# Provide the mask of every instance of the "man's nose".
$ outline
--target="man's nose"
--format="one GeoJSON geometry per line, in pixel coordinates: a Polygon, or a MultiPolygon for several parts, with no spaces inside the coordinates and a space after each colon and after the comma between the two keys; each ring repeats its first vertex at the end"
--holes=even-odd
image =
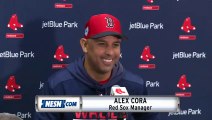
{"type": "Polygon", "coordinates": [[[107,46],[105,52],[107,55],[113,55],[114,54],[113,47],[111,46],[107,46]]]}

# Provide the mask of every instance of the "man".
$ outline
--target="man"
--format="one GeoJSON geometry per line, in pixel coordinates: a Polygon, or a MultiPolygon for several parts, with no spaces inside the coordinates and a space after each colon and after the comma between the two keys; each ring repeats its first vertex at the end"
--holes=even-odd
{"type": "MultiPolygon", "coordinates": [[[[144,85],[144,81],[140,78],[136,76],[124,69],[122,65],[119,61],[120,55],[120,49],[122,40],[127,38],[122,35],[121,26],[119,20],[113,16],[108,14],[98,14],[100,15],[95,15],[90,18],[85,27],[85,32],[84,37],[80,39],[80,44],[85,55],[83,56],[75,62],[70,64],[66,69],[62,70],[50,77],[43,90],[43,94],[48,95],[109,95],[112,85],[118,85],[122,87],[126,87],[130,95],[146,95],[147,91],[144,85]]],[[[61,120],[84,119],[118,119],[121,113],[91,113],[86,112],[82,113],[36,113],[35,118],[38,120],[61,120]]],[[[152,113],[128,113],[123,116],[130,120],[153,120],[158,119],[156,115],[152,113]]]]}

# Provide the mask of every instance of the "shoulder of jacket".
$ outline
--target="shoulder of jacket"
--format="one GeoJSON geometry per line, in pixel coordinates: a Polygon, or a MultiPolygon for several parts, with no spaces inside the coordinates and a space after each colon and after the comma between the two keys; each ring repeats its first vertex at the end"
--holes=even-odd
{"type": "Polygon", "coordinates": [[[73,77],[66,68],[64,69],[63,69],[53,74],[48,78],[48,82],[51,88],[53,88],[59,84],[67,80],[73,79],[73,77]]]}
{"type": "Polygon", "coordinates": [[[125,70],[125,73],[123,77],[126,81],[133,82],[137,84],[145,85],[144,84],[144,80],[139,76],[127,70],[125,70]]]}

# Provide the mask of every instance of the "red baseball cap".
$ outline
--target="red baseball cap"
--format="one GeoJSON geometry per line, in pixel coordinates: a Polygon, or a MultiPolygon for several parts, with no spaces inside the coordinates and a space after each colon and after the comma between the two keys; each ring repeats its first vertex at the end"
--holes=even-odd
{"type": "Polygon", "coordinates": [[[115,36],[122,39],[127,39],[127,37],[125,37],[122,33],[120,21],[115,17],[109,14],[99,14],[97,15],[93,15],[86,24],[85,27],[85,31],[84,38],[86,39],[93,38],[95,38],[93,39],[98,38],[110,35],[115,36]]]}

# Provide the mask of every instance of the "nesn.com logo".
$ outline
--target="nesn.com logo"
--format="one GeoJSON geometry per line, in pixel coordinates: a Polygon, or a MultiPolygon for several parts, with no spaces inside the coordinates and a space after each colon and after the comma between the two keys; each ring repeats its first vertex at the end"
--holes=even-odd
{"type": "Polygon", "coordinates": [[[42,100],[42,103],[41,108],[65,108],[65,106],[77,106],[77,102],[66,102],[66,100],[42,100]]]}

